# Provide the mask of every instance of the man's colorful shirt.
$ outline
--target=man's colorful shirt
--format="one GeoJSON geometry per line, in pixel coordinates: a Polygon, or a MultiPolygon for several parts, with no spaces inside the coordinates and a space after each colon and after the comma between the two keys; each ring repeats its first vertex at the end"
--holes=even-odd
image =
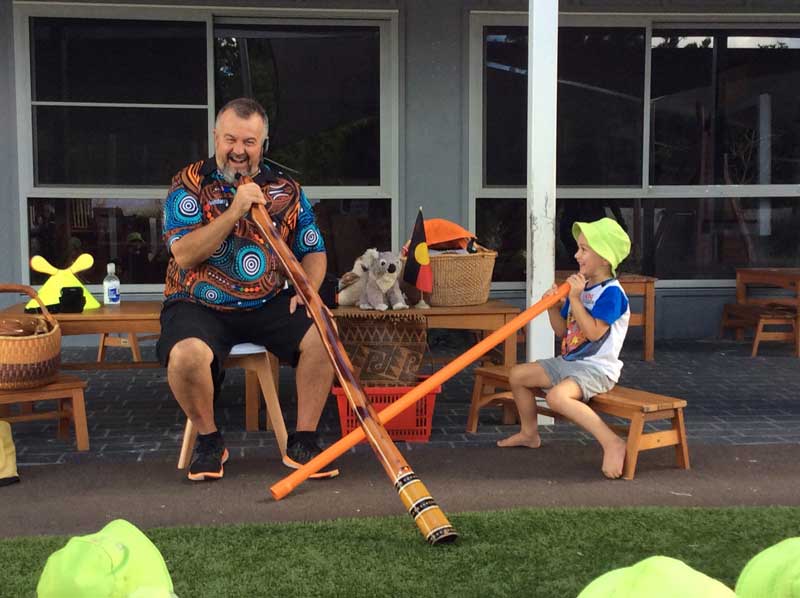
{"type": "MultiPolygon", "coordinates": [[[[180,300],[195,302],[221,310],[258,308],[284,288],[286,277],[275,253],[268,247],[254,222],[245,214],[216,251],[202,264],[187,270],[182,269],[171,256],[168,266],[165,285],[165,303],[180,300]]],[[[164,205],[164,223],[163,238],[170,252],[173,244],[187,234],[211,222],[225,211],[233,200],[235,188],[224,180],[217,170],[215,157],[187,166],[175,175],[164,205]]],[[[266,208],[281,236],[300,261],[306,254],[325,251],[323,239],[314,219],[312,208],[298,183],[263,164],[260,172],[253,180],[261,186],[267,200],[266,208]]]]}

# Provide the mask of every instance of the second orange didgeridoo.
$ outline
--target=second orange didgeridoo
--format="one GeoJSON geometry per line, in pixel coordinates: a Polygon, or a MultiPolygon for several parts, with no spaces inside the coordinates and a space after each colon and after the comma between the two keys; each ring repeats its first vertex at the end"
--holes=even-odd
{"type": "MultiPolygon", "coordinates": [[[[426,540],[433,545],[450,543],[457,539],[458,534],[425,486],[404,458],[377,417],[377,413],[364,392],[338,334],[332,315],[323,303],[316,290],[306,275],[301,265],[275,227],[269,214],[263,205],[255,204],[251,208],[251,218],[269,244],[294,285],[296,291],[303,301],[317,329],[337,377],[361,425],[360,430],[364,432],[381,464],[392,482],[403,504],[426,540]]],[[[241,184],[251,182],[249,177],[240,177],[241,184]]]]}
{"type": "MultiPolygon", "coordinates": [[[[567,296],[570,286],[565,282],[558,287],[556,293],[541,300],[524,311],[452,361],[393,403],[377,414],[381,425],[386,423],[437,387],[442,384],[517,331],[534,318],[567,296]]],[[[275,500],[281,500],[310,476],[349,450],[366,437],[363,430],[360,426],[342,438],[300,468],[270,487],[270,492],[275,500]]]]}

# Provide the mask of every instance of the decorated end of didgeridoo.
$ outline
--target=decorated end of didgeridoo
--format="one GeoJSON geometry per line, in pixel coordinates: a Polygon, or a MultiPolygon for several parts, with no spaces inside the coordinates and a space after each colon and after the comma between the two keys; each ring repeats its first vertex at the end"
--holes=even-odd
{"type": "Polygon", "coordinates": [[[436,545],[452,543],[458,538],[458,534],[425,486],[411,470],[407,470],[395,480],[395,487],[405,507],[419,529],[429,544],[436,545]]]}

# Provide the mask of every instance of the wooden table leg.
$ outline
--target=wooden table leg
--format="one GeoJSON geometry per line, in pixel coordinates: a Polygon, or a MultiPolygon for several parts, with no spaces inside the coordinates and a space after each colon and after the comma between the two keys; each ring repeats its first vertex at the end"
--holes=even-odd
{"type": "Polygon", "coordinates": [[[655,305],[655,294],[654,283],[650,282],[646,287],[645,295],[644,299],[645,303],[644,309],[645,313],[644,324],[644,361],[654,361],[654,341],[655,327],[654,323],[655,305]]]}
{"type": "MultiPolygon", "coordinates": [[[[515,332],[504,340],[504,360],[503,365],[509,369],[517,363],[517,336],[515,332]]],[[[517,410],[513,404],[503,403],[503,409],[502,422],[506,425],[517,423],[517,410]]],[[[511,321],[515,316],[505,316],[504,323],[511,321]]]]}

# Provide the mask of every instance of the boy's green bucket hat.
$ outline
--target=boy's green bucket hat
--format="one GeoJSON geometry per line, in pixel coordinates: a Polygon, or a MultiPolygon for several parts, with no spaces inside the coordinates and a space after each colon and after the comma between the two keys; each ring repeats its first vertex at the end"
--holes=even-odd
{"type": "Polygon", "coordinates": [[[663,556],[652,556],[631,566],[610,571],[595,579],[579,594],[578,598],[672,598],[676,597],[687,598],[737,598],[733,591],[717,580],[695,570],[679,560],[663,556]]]}
{"type": "Polygon", "coordinates": [[[161,553],[140,530],[125,520],[114,520],[97,533],[71,538],[66,545],[48,558],[37,587],[37,598],[174,598],[173,585],[161,553]]]}
{"type": "Polygon", "coordinates": [[[772,598],[800,598],[800,537],[794,537],[782,541],[764,550],[753,557],[746,565],[740,575],[736,585],[736,597],[747,598],[767,597],[772,598]]]}
{"type": "Polygon", "coordinates": [[[610,263],[612,275],[616,277],[616,268],[629,255],[631,244],[630,239],[627,234],[616,221],[610,218],[603,218],[593,222],[575,222],[572,227],[572,234],[576,241],[582,232],[591,249],[610,263]]]}

